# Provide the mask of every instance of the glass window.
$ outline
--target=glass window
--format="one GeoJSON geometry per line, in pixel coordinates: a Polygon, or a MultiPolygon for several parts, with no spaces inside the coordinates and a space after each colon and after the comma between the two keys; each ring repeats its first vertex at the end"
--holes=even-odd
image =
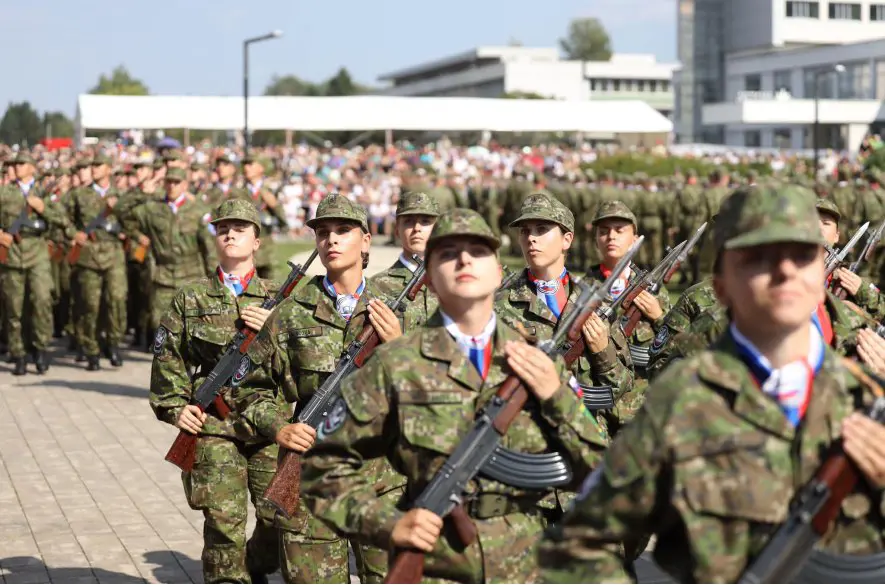
{"type": "Polygon", "coordinates": [[[870,21],[885,21],[885,4],[870,4],[870,21]]]}
{"type": "Polygon", "coordinates": [[[621,89],[621,81],[617,79],[616,79],[614,80],[613,81],[613,91],[620,91],[621,89]]]}
{"type": "Polygon", "coordinates": [[[761,91],[762,87],[761,79],[761,75],[757,74],[753,74],[749,75],[746,75],[744,81],[744,87],[745,91],[761,91]]]}
{"type": "Polygon", "coordinates": [[[761,132],[757,130],[751,130],[749,131],[745,131],[744,142],[747,147],[761,147],[761,132]]]}
{"type": "Polygon", "coordinates": [[[849,20],[861,20],[861,4],[848,3],[830,2],[828,10],[830,19],[849,20]]]}
{"type": "Polygon", "coordinates": [[[875,62],[875,74],[876,78],[875,89],[875,99],[880,100],[885,100],[885,61],[879,61],[875,62]]]}
{"type": "Polygon", "coordinates": [[[870,99],[872,93],[871,86],[871,70],[869,62],[862,62],[858,63],[850,64],[845,65],[845,71],[840,74],[832,73],[837,80],[838,93],[837,96],[840,99],[870,99]]]}
{"type": "Polygon", "coordinates": [[[783,90],[783,91],[792,92],[792,72],[789,70],[780,70],[774,72],[774,90],[775,92],[783,90]]]}
{"type": "Polygon", "coordinates": [[[776,128],[774,132],[774,147],[780,149],[787,149],[791,148],[791,130],[788,128],[776,128]]]}
{"type": "Polygon", "coordinates": [[[788,0],[786,3],[786,16],[792,18],[819,18],[819,3],[816,1],[798,1],[788,0]]]}

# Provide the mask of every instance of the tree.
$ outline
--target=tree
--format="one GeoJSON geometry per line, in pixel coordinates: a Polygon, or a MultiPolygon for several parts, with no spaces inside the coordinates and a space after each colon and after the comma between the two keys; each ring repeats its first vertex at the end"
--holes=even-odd
{"type": "Polygon", "coordinates": [[[74,126],[72,121],[62,112],[45,112],[42,121],[42,130],[41,135],[43,138],[52,137],[57,138],[59,137],[70,138],[74,136],[74,126]]]}
{"type": "Polygon", "coordinates": [[[503,93],[500,97],[504,99],[531,99],[535,100],[540,99],[555,99],[550,97],[544,96],[535,92],[515,91],[503,93]]]}
{"type": "Polygon", "coordinates": [[[360,88],[353,81],[347,69],[342,67],[338,71],[335,76],[329,79],[325,84],[326,88],[325,94],[328,96],[346,96],[355,95],[361,93],[360,88]]]}
{"type": "Polygon", "coordinates": [[[566,38],[560,39],[560,46],[567,57],[572,60],[593,61],[607,61],[612,57],[611,42],[608,32],[598,19],[594,18],[573,19],[569,24],[566,38]]]}
{"type": "Polygon", "coordinates": [[[121,95],[125,95],[136,96],[149,94],[149,89],[142,81],[132,77],[124,65],[120,65],[113,70],[110,76],[101,75],[99,79],[98,84],[89,91],[90,94],[121,95]]]}
{"type": "Polygon", "coordinates": [[[10,103],[0,123],[0,142],[7,144],[26,144],[30,146],[36,144],[43,137],[43,129],[40,117],[27,100],[16,104],[10,103]]]}
{"type": "Polygon", "coordinates": [[[315,84],[305,81],[294,75],[288,75],[284,76],[274,76],[269,84],[264,91],[264,95],[269,96],[303,96],[318,95],[318,89],[315,84]]]}

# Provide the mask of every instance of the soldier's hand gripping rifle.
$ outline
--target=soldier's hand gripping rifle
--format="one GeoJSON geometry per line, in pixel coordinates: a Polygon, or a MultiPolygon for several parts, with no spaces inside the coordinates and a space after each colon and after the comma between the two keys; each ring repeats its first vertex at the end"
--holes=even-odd
{"type": "MultiPolygon", "coordinates": [[[[204,412],[213,407],[218,417],[223,420],[231,412],[220,393],[226,385],[236,386],[247,376],[252,366],[251,361],[247,354],[248,349],[258,333],[245,325],[226,346],[222,355],[207,377],[193,395],[191,403],[204,412]]],[[[179,467],[184,471],[192,471],[197,441],[197,435],[181,430],[164,458],[179,467]]],[[[291,271],[283,285],[275,296],[267,299],[261,304],[261,308],[270,310],[287,298],[306,274],[307,269],[319,254],[315,249],[303,265],[296,265],[290,262],[291,271]]]]}
{"type": "MultiPolygon", "coordinates": [[[[852,273],[857,274],[863,262],[871,260],[875,252],[878,245],[882,238],[885,231],[885,219],[876,230],[869,234],[865,245],[858,257],[850,264],[849,269],[852,273]]],[[[848,291],[844,289],[841,285],[837,284],[834,289],[834,294],[840,299],[845,300],[848,295],[848,291]]]]}
{"type": "MultiPolygon", "coordinates": [[[[99,227],[103,225],[112,212],[113,208],[110,204],[106,204],[100,213],[95,216],[85,227],[83,231],[89,239],[94,239],[94,233],[99,227]]],[[[72,265],[77,264],[82,251],[82,245],[75,242],[67,254],[67,262],[72,265]]]]}
{"type": "Polygon", "coordinates": [[[828,253],[825,262],[825,280],[828,279],[844,260],[848,254],[856,245],[862,236],[867,230],[870,222],[866,222],[857,230],[843,248],[837,252],[835,249],[828,248],[828,253]]]}
{"type": "MultiPolygon", "coordinates": [[[[503,383],[497,393],[479,412],[472,430],[459,443],[427,486],[410,507],[429,510],[441,518],[451,516],[458,537],[464,546],[471,544],[477,537],[475,526],[464,509],[462,500],[468,485],[494,455],[509,427],[522,410],[529,398],[528,391],[516,375],[511,374],[503,383]]],[[[574,309],[564,314],[552,338],[539,342],[538,347],[550,356],[567,355],[572,346],[581,345],[583,325],[607,297],[613,284],[630,261],[641,243],[641,238],[631,248],[603,284],[579,284],[581,290],[574,309]]],[[[393,563],[384,583],[420,583],[423,575],[425,553],[412,549],[394,551],[393,563]]]]}
{"type": "MultiPolygon", "coordinates": [[[[745,569],[738,583],[781,583],[826,582],[806,579],[795,579],[814,553],[814,547],[830,530],[840,513],[842,502],[854,489],[860,478],[856,464],[848,458],[840,440],[833,445],[828,455],[812,479],[799,490],[794,499],[787,519],[773,534],[760,552],[745,569]]],[[[866,415],[879,423],[885,422],[885,400],[881,388],[882,380],[868,376],[855,362],[843,360],[844,366],[876,394],[875,401],[866,415]]],[[[878,580],[857,580],[845,577],[845,582],[882,582],[878,580]]]]}
{"type": "MultiPolygon", "coordinates": [[[[356,339],[349,344],[340,357],[335,369],[317,390],[298,415],[296,421],[318,429],[325,420],[340,395],[340,383],[356,369],[361,368],[381,341],[379,336],[373,325],[367,322],[356,339]]],[[[296,512],[300,495],[300,481],[301,463],[299,453],[281,447],[276,471],[263,496],[265,500],[286,518],[292,518],[296,512]]],[[[410,280],[397,298],[390,301],[386,304],[393,312],[404,311],[406,298],[412,302],[425,283],[425,266],[422,260],[410,280]]],[[[418,256],[413,256],[414,261],[419,262],[418,256]]]]}
{"type": "MultiPolygon", "coordinates": [[[[14,241],[17,243],[21,241],[21,236],[20,232],[22,228],[29,223],[30,209],[31,209],[26,200],[19,215],[14,221],[6,233],[12,236],[14,241]]],[[[7,264],[8,261],[9,247],[0,244],[0,264],[7,264]]]]}

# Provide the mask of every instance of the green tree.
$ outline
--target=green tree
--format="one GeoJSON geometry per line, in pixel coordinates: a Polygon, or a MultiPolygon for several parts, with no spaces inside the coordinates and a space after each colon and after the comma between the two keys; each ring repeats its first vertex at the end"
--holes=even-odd
{"type": "Polygon", "coordinates": [[[316,84],[304,80],[294,75],[287,75],[285,76],[274,76],[264,91],[264,95],[269,96],[299,96],[322,95],[318,91],[316,84]]]}
{"type": "Polygon", "coordinates": [[[512,91],[501,94],[500,98],[507,99],[531,99],[535,100],[542,99],[554,99],[554,98],[542,95],[535,92],[516,91],[512,91]]]}
{"type": "Polygon", "coordinates": [[[43,116],[42,125],[43,132],[41,134],[43,138],[52,137],[57,138],[59,137],[70,138],[74,136],[74,124],[63,112],[45,112],[43,116]]]}
{"type": "Polygon", "coordinates": [[[149,89],[142,81],[131,76],[125,66],[121,65],[113,70],[110,76],[101,75],[96,86],[89,91],[90,94],[121,95],[127,95],[136,96],[149,94],[149,89]]]}
{"type": "Polygon", "coordinates": [[[355,95],[361,93],[360,88],[353,81],[347,69],[342,67],[338,71],[335,75],[326,82],[325,94],[328,96],[346,96],[355,95]]]}
{"type": "Polygon", "coordinates": [[[0,123],[0,142],[7,144],[18,144],[31,146],[37,143],[43,136],[43,128],[39,114],[32,107],[28,101],[17,103],[10,103],[0,123]]]}
{"type": "Polygon", "coordinates": [[[565,37],[560,39],[560,46],[568,59],[587,61],[609,61],[612,53],[610,36],[602,24],[597,18],[583,18],[571,20],[565,37]]]}

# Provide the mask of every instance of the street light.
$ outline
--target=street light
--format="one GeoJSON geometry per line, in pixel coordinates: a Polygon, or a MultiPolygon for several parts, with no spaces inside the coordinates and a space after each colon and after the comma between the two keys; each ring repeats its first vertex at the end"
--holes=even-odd
{"type": "Polygon", "coordinates": [[[846,69],[844,65],[840,64],[836,64],[830,69],[825,69],[814,72],[814,113],[813,136],[814,162],[813,173],[815,180],[817,176],[819,160],[819,106],[820,78],[834,71],[838,74],[844,73],[846,69]]]}
{"type": "Polygon", "coordinates": [[[248,114],[248,106],[249,86],[248,82],[249,74],[249,45],[253,43],[269,40],[280,37],[283,34],[281,30],[275,30],[267,34],[247,39],[243,43],[243,86],[244,108],[244,126],[243,130],[244,144],[245,148],[244,153],[248,155],[249,145],[248,114]]]}

